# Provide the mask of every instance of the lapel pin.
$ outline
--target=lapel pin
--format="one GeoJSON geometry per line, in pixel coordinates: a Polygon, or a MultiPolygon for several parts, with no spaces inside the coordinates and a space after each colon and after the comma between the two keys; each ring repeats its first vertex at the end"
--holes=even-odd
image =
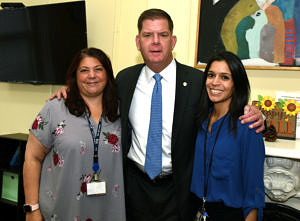
{"type": "Polygon", "coordinates": [[[184,87],[187,86],[187,82],[183,82],[183,85],[184,87]]]}

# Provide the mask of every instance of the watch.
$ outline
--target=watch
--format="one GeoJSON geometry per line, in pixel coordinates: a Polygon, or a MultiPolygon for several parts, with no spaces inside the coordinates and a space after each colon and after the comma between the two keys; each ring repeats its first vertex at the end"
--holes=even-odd
{"type": "Polygon", "coordinates": [[[23,207],[23,209],[25,213],[28,212],[32,212],[38,209],[39,209],[39,204],[29,205],[31,204],[24,204],[23,207]]]}

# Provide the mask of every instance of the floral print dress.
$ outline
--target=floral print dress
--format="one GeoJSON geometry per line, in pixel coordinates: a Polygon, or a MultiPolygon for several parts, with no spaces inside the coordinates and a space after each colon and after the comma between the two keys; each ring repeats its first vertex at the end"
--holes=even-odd
{"type": "MultiPolygon", "coordinates": [[[[122,155],[120,145],[120,121],[113,122],[109,122],[103,119],[98,152],[100,171],[100,179],[106,180],[106,194],[99,196],[86,196],[87,184],[91,181],[93,173],[93,156],[94,148],[92,138],[87,119],[83,116],[79,117],[70,114],[64,103],[64,100],[59,101],[55,99],[46,103],[46,104],[34,121],[30,130],[43,145],[51,150],[46,156],[43,162],[40,181],[39,198],[40,209],[46,221],[120,221],[125,220],[125,212],[124,191],[122,161],[122,155]]],[[[95,132],[97,129],[97,123],[91,117],[90,120],[95,132]]]]}

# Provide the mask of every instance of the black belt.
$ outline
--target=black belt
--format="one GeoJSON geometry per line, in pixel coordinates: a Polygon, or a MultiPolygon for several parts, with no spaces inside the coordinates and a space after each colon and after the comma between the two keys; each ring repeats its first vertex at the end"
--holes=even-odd
{"type": "Polygon", "coordinates": [[[151,183],[157,183],[171,181],[173,177],[173,175],[171,174],[160,174],[152,180],[147,174],[146,172],[140,169],[136,163],[137,162],[132,161],[131,159],[127,159],[128,163],[128,165],[132,168],[138,173],[146,180],[151,183]]]}

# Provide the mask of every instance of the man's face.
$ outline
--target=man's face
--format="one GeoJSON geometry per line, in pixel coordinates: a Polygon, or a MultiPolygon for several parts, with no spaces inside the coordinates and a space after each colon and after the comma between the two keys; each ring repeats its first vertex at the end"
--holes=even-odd
{"type": "Polygon", "coordinates": [[[165,19],[157,19],[153,20],[147,19],[143,21],[143,23],[141,32],[136,36],[136,42],[137,48],[141,53],[145,63],[151,70],[157,73],[161,72],[165,67],[169,65],[172,60],[172,51],[175,46],[176,42],[176,36],[173,36],[169,28],[168,21],[165,19]]]}

